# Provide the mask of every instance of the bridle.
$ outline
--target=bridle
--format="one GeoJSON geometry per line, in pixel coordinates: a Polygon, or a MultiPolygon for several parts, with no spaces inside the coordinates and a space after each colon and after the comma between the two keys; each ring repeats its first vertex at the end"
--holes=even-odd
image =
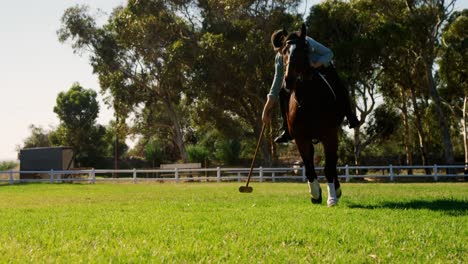
{"type": "MultiPolygon", "coordinates": [[[[327,80],[322,73],[315,69],[311,69],[309,65],[308,54],[308,44],[306,40],[303,47],[305,53],[304,56],[304,61],[303,70],[299,72],[294,71],[295,79],[296,82],[303,82],[307,80],[311,80],[313,74],[317,74],[321,79],[327,86],[332,94],[336,101],[336,95],[333,89],[330,84],[327,80]]],[[[297,42],[302,40],[300,39],[294,39],[286,41],[286,42],[282,52],[284,54],[289,51],[288,59],[285,64],[286,71],[289,76],[289,68],[291,61],[291,56],[293,52],[297,49],[297,42]]],[[[287,91],[290,90],[287,86],[285,86],[287,91]]]]}
{"type": "MultiPolygon", "coordinates": [[[[297,82],[301,82],[305,80],[310,80],[311,78],[310,73],[308,69],[308,54],[307,52],[308,48],[308,44],[306,41],[303,45],[304,46],[299,46],[304,49],[304,56],[303,60],[304,60],[303,70],[299,72],[295,71],[294,72],[295,77],[297,82]]],[[[287,73],[289,73],[289,67],[291,63],[291,59],[293,52],[295,52],[298,47],[298,42],[302,40],[299,39],[294,39],[286,41],[285,46],[283,49],[283,54],[285,54],[289,52],[287,61],[284,64],[287,73]]]]}

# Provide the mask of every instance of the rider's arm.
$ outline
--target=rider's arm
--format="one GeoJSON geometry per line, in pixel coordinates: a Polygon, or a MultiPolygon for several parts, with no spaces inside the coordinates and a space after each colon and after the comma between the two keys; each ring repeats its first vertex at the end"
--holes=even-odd
{"type": "Polygon", "coordinates": [[[327,47],[323,45],[315,40],[307,36],[306,39],[308,43],[309,49],[309,57],[310,63],[311,65],[315,63],[320,63],[326,67],[330,65],[331,60],[332,60],[334,55],[332,51],[327,47]]]}
{"type": "Polygon", "coordinates": [[[275,101],[278,97],[280,91],[284,76],[283,61],[281,54],[279,52],[276,54],[275,61],[275,73],[272,85],[268,94],[268,98],[275,99],[275,101]]]}

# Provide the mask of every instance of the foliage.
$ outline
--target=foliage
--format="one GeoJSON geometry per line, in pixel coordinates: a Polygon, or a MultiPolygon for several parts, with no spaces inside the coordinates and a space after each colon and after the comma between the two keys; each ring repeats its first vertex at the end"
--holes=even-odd
{"type": "MultiPolygon", "coordinates": [[[[380,62],[383,48],[388,44],[383,41],[381,32],[386,25],[380,16],[375,16],[378,6],[365,1],[325,1],[320,4],[313,6],[307,19],[308,34],[320,42],[332,49],[335,55],[335,65],[346,87],[348,87],[352,105],[363,125],[367,122],[376,105],[376,99],[378,87],[378,81],[382,71],[380,62]]],[[[354,146],[355,163],[359,165],[361,152],[370,144],[374,143],[374,137],[365,133],[360,125],[354,132],[354,146]]]]}
{"type": "Polygon", "coordinates": [[[46,147],[50,147],[51,143],[49,139],[49,132],[45,131],[42,127],[38,127],[34,125],[30,125],[29,130],[30,128],[31,135],[27,138],[25,139],[23,144],[23,148],[27,148],[46,147]]]}
{"type": "Polygon", "coordinates": [[[18,164],[16,162],[12,161],[1,161],[0,164],[0,171],[4,171],[14,169],[18,164]]]}
{"type": "Polygon", "coordinates": [[[149,142],[148,142],[144,150],[146,160],[152,162],[153,166],[154,168],[156,164],[161,164],[164,157],[163,152],[163,148],[159,145],[162,145],[157,140],[153,140],[149,142]]]}
{"type": "Polygon", "coordinates": [[[239,141],[234,139],[227,140],[225,139],[226,140],[221,140],[216,142],[215,147],[216,150],[214,156],[215,154],[216,159],[225,165],[232,164],[234,164],[239,158],[241,145],[239,141]]]}
{"type": "Polygon", "coordinates": [[[54,145],[71,146],[75,153],[75,163],[79,166],[83,167],[98,166],[100,162],[106,155],[107,146],[105,140],[106,133],[106,128],[100,125],[95,125],[99,110],[99,107],[96,99],[97,93],[90,89],[84,89],[77,82],[66,92],[60,92],[57,98],[57,104],[54,108],[54,111],[58,116],[61,122],[57,130],[51,133],[50,138],[54,145]]]}
{"type": "MultiPolygon", "coordinates": [[[[115,9],[107,24],[101,27],[97,26],[93,17],[89,13],[86,7],[80,6],[72,7],[66,10],[62,18],[62,26],[58,33],[61,42],[71,41],[76,51],[87,50],[94,70],[99,76],[99,80],[103,91],[110,93],[113,101],[107,102],[114,107],[119,122],[123,122],[129,113],[133,112],[149,129],[158,126],[165,126],[169,131],[182,159],[187,160],[182,131],[183,121],[183,115],[178,111],[182,93],[185,89],[184,78],[188,63],[184,58],[190,58],[194,42],[191,38],[192,33],[186,23],[176,15],[168,1],[156,0],[152,1],[129,1],[127,6],[115,9]],[[143,106],[143,113],[137,106],[143,106]],[[150,123],[146,121],[155,121],[150,123]]],[[[148,134],[147,130],[141,134],[148,134]]]]}
{"type": "Polygon", "coordinates": [[[117,156],[118,158],[122,158],[127,152],[129,148],[125,141],[124,142],[125,137],[120,134],[123,129],[118,127],[118,125],[122,125],[112,121],[111,121],[106,128],[104,137],[105,147],[106,145],[105,156],[108,157],[114,157],[115,159],[116,142],[117,144],[117,156]]]}
{"type": "MultiPolygon", "coordinates": [[[[124,139],[130,134],[137,135],[140,141],[132,152],[141,157],[145,157],[153,163],[201,160],[229,165],[249,156],[261,129],[261,113],[273,76],[274,53],[270,44],[270,33],[285,26],[288,30],[296,30],[306,14],[309,35],[332,49],[335,54],[334,63],[349,91],[362,125],[351,132],[344,130],[340,147],[340,161],[351,163],[350,152],[354,157],[354,163],[360,163],[361,155],[371,156],[389,152],[393,156],[406,155],[408,164],[414,159],[427,164],[431,155],[433,160],[451,162],[452,137],[460,134],[460,119],[466,80],[466,11],[451,13],[454,1],[353,0],[349,1],[323,1],[311,7],[308,13],[300,15],[297,9],[300,0],[228,0],[224,1],[160,0],[139,1],[131,0],[115,9],[104,24],[100,25],[87,6],[72,6],[64,12],[58,32],[59,41],[70,43],[75,52],[88,55],[94,71],[98,76],[103,94],[107,94],[106,103],[115,110],[116,118],[105,137],[107,148],[102,151],[108,155],[114,147],[110,147],[110,142],[120,141],[119,154],[125,153],[124,139]]],[[[259,157],[268,165],[277,159],[290,159],[277,154],[289,148],[272,143],[280,122],[278,118],[267,128],[259,157]]],[[[90,101],[89,112],[62,116],[70,124],[78,124],[86,119],[93,120],[93,105],[90,101]]],[[[54,144],[68,140],[64,125],[51,135],[54,144]]],[[[460,155],[461,147],[455,147],[456,155],[460,155]]]]}
{"type": "Polygon", "coordinates": [[[71,130],[82,129],[86,129],[94,125],[99,112],[99,106],[96,99],[97,95],[95,91],[90,89],[85,89],[78,84],[80,83],[74,83],[67,92],[60,92],[57,97],[56,102],[56,106],[54,107],[54,111],[66,129],[71,130]]]}
{"type": "Polygon", "coordinates": [[[444,27],[443,32],[442,47],[440,52],[439,65],[440,67],[439,76],[442,82],[444,88],[441,92],[446,100],[449,101],[451,106],[455,106],[455,110],[459,113],[461,113],[460,109],[463,107],[463,97],[468,94],[468,81],[466,77],[468,74],[467,66],[468,56],[467,50],[468,48],[468,42],[467,38],[468,34],[468,10],[464,10],[463,12],[455,12],[452,16],[449,23],[444,27]]]}
{"type": "Polygon", "coordinates": [[[384,104],[382,104],[374,110],[373,116],[368,125],[367,130],[367,134],[372,137],[376,137],[377,138],[376,142],[381,143],[389,139],[401,126],[400,118],[396,110],[389,107],[384,104]]]}
{"type": "Polygon", "coordinates": [[[321,262],[366,263],[380,262],[465,263],[468,259],[467,247],[468,213],[466,191],[467,183],[409,184],[343,184],[343,196],[336,208],[327,208],[326,204],[312,205],[308,197],[307,185],[302,183],[253,183],[254,193],[249,195],[238,193],[239,183],[198,183],[194,184],[97,184],[93,185],[71,184],[35,184],[2,186],[0,194],[0,228],[0,253],[3,261],[19,263],[28,262],[165,262],[190,263],[197,262],[218,263],[233,262],[246,263],[321,262]]]}
{"type": "Polygon", "coordinates": [[[200,145],[188,145],[187,148],[188,157],[190,162],[196,162],[204,164],[206,163],[209,157],[209,152],[204,146],[200,145]]]}
{"type": "MultiPolygon", "coordinates": [[[[227,138],[237,138],[233,133],[242,130],[241,137],[249,137],[259,135],[261,128],[261,114],[268,90],[270,87],[274,71],[274,53],[270,43],[270,36],[273,31],[299,22],[299,17],[286,12],[297,5],[297,1],[258,1],[208,1],[200,3],[201,15],[203,21],[199,39],[198,52],[194,67],[194,77],[191,81],[192,92],[187,95],[196,103],[194,109],[198,123],[209,122],[227,138]]],[[[268,161],[273,156],[266,144],[263,149],[263,155],[268,161]]]]}

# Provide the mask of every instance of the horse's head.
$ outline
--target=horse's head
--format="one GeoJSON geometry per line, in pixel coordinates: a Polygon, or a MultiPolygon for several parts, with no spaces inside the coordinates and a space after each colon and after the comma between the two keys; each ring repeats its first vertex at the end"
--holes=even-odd
{"type": "Polygon", "coordinates": [[[306,28],[304,23],[299,32],[294,32],[289,34],[285,40],[284,47],[282,51],[283,56],[283,60],[286,66],[285,77],[286,85],[288,89],[295,89],[295,84],[298,79],[302,79],[306,77],[309,71],[308,52],[308,45],[306,39],[306,28]]]}

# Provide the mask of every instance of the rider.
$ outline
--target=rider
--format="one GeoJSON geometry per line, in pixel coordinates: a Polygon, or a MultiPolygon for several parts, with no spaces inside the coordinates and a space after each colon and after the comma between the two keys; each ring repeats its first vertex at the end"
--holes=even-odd
{"type": "MultiPolygon", "coordinates": [[[[283,47],[287,33],[284,29],[274,31],[271,37],[271,43],[276,54],[275,59],[275,73],[272,85],[267,97],[267,101],[262,114],[262,119],[265,124],[271,122],[271,110],[279,95],[280,107],[283,119],[282,130],[281,135],[275,138],[275,143],[285,143],[292,139],[287,128],[286,112],[288,108],[290,94],[283,87],[284,69],[281,51],[283,47]]],[[[344,105],[345,115],[349,124],[349,128],[354,128],[359,125],[359,121],[351,108],[350,100],[348,90],[343,84],[337,73],[335,68],[331,62],[334,53],[328,48],[306,35],[306,39],[309,49],[309,54],[308,54],[310,66],[318,70],[326,79],[333,88],[337,96],[337,101],[344,105]]]]}

